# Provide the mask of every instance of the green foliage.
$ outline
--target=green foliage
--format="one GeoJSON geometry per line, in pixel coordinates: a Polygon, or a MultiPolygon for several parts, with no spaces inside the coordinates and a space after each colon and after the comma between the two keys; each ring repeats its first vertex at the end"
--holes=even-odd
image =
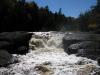
{"type": "Polygon", "coordinates": [[[77,20],[75,18],[71,17],[65,17],[64,13],[63,15],[62,13],[62,9],[60,8],[58,12],[54,13],[53,13],[49,10],[48,6],[39,8],[37,4],[34,1],[30,3],[25,2],[25,0],[3,0],[2,2],[1,0],[0,11],[0,28],[1,32],[4,31],[17,31],[15,30],[20,31],[55,31],[60,30],[64,27],[65,27],[66,30],[68,26],[65,26],[66,25],[70,25],[69,27],[73,29],[76,26],[72,26],[77,23],[77,20]]]}
{"type": "Polygon", "coordinates": [[[17,31],[15,30],[20,31],[18,30],[22,31],[24,30],[25,31],[40,31],[40,30],[44,31],[55,30],[53,31],[61,29],[61,27],[65,24],[66,18],[62,13],[60,8],[59,12],[53,13],[49,10],[48,6],[40,8],[38,6],[34,1],[30,3],[25,2],[25,0],[2,0],[0,3],[0,30],[3,31],[17,31]]]}
{"type": "Polygon", "coordinates": [[[91,8],[92,9],[88,11],[83,14],[80,14],[79,18],[78,19],[80,27],[80,30],[85,31],[95,31],[100,29],[100,0],[97,0],[97,5],[96,5],[91,8]]]}

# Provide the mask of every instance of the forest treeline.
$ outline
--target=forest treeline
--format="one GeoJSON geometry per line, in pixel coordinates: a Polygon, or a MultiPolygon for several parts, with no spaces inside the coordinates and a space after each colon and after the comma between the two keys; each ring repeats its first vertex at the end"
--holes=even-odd
{"type": "Polygon", "coordinates": [[[91,6],[90,10],[89,10],[82,14],[82,12],[80,15],[77,20],[79,25],[79,29],[82,31],[100,31],[100,0],[97,0],[97,4],[93,6],[91,6]]]}
{"type": "Polygon", "coordinates": [[[66,18],[62,12],[60,8],[59,11],[55,13],[53,13],[49,10],[48,6],[39,8],[39,7],[34,1],[29,3],[29,2],[24,1],[26,0],[2,0],[0,3],[0,31],[51,31],[49,30],[53,31],[60,30],[62,26],[66,24],[67,23],[71,23],[71,19],[73,18],[70,17],[66,18]]]}
{"type": "Polygon", "coordinates": [[[24,0],[2,0],[0,3],[0,32],[7,31],[54,31],[65,30],[65,32],[68,28],[73,30],[78,29],[76,30],[87,31],[95,30],[100,28],[100,1],[98,0],[97,5],[95,5],[95,6],[91,8],[92,9],[83,14],[79,14],[81,15],[77,18],[71,17],[67,17],[62,13],[62,9],[60,7],[59,11],[54,13],[50,11],[48,6],[44,7],[39,7],[34,1],[32,2],[27,2],[24,0]]]}

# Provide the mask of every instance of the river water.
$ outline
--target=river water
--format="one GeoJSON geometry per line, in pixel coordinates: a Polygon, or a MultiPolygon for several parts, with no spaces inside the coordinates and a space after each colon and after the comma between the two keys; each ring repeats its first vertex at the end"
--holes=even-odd
{"type": "Polygon", "coordinates": [[[83,57],[76,57],[75,54],[69,55],[65,52],[64,51],[62,45],[62,38],[63,38],[65,34],[74,34],[72,33],[53,32],[33,32],[33,35],[30,41],[29,46],[30,44],[30,49],[29,53],[28,53],[25,55],[21,55],[13,54],[13,56],[17,57],[19,61],[18,63],[12,64],[7,67],[8,68],[2,67],[0,69],[0,75],[98,75],[100,74],[96,74],[97,70],[98,72],[100,67],[98,66],[96,61],[83,57]]]}

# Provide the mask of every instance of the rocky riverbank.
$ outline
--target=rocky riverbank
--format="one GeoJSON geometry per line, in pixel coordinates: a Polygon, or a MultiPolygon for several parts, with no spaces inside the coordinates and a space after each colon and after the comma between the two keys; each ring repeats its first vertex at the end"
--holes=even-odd
{"type": "MultiPolygon", "coordinates": [[[[76,38],[73,44],[73,41],[71,42],[67,41],[67,39],[65,39],[70,37],[67,35],[73,36],[71,34],[76,35],[72,33],[54,32],[32,32],[32,37],[29,42],[29,52],[23,55],[19,54],[12,54],[10,55],[17,58],[15,59],[19,60],[15,63],[10,64],[6,67],[1,67],[0,70],[0,75],[100,75],[100,68],[96,60],[92,60],[91,58],[83,57],[81,56],[83,55],[77,56],[75,55],[79,54],[77,52],[81,49],[85,49],[80,47],[81,46],[86,47],[86,49],[88,48],[92,49],[90,48],[98,48],[98,46],[96,45],[97,47],[95,47],[95,45],[92,47],[89,41],[89,47],[87,45],[85,46],[81,45],[84,44],[84,40],[80,46],[80,40],[77,41],[76,38]],[[67,53],[67,50],[73,50],[71,51],[79,50],[74,53],[67,53]],[[68,44],[68,42],[70,43],[69,46],[67,46],[68,44]],[[78,46],[75,45],[78,44],[78,46]]],[[[5,53],[8,54],[9,56],[9,53],[5,53]]],[[[72,38],[68,39],[70,40],[72,38]]]]}

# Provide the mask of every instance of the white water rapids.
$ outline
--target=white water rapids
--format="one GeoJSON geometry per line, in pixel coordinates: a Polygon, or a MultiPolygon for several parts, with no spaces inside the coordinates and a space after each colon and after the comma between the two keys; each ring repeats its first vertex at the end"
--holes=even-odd
{"type": "Polygon", "coordinates": [[[19,55],[15,54],[12,56],[16,56],[20,62],[18,63],[12,64],[7,67],[8,68],[1,67],[0,70],[0,75],[96,75],[98,74],[95,74],[97,70],[98,71],[99,70],[99,66],[98,66],[96,61],[89,59],[81,57],[77,57],[73,54],[74,55],[69,55],[66,53],[64,51],[62,47],[62,38],[64,37],[64,33],[48,32],[33,32],[34,35],[32,37],[29,44],[30,46],[30,52],[25,55],[19,55]]]}

